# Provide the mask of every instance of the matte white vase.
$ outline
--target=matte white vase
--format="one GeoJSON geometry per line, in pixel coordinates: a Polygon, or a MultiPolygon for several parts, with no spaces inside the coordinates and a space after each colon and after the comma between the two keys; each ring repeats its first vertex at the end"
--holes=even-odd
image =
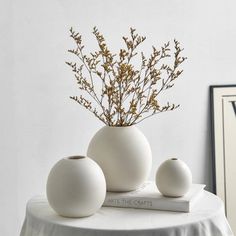
{"type": "Polygon", "coordinates": [[[100,167],[91,159],[87,157],[83,156],[72,156],[61,160],[53,167],[49,174],[46,188],[47,192],[47,197],[50,205],[59,215],[67,217],[82,217],[89,216],[95,213],[102,205],[104,201],[106,192],[106,187],[105,178],[103,173],[100,167]]]}
{"type": "Polygon", "coordinates": [[[120,127],[113,127],[105,126],[98,131],[92,139],[90,143],[88,148],[87,155],[98,163],[102,169],[104,173],[106,179],[107,189],[109,191],[131,191],[139,188],[142,183],[148,178],[151,168],[152,160],[152,156],[150,146],[146,138],[143,134],[138,128],[134,126],[120,127]]]}
{"type": "Polygon", "coordinates": [[[190,170],[188,166],[182,161],[176,158],[172,158],[172,159],[167,160],[161,164],[157,171],[156,176],[156,184],[160,192],[164,195],[170,197],[180,197],[185,195],[188,191],[192,183],[192,175],[190,170]]]}

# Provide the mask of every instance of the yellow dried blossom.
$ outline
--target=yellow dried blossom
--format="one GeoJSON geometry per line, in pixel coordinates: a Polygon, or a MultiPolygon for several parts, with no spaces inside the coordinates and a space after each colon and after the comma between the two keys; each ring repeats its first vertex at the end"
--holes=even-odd
{"type": "Polygon", "coordinates": [[[165,44],[159,49],[153,46],[151,55],[147,58],[143,52],[138,53],[137,49],[147,38],[139,35],[134,28],[130,28],[130,37],[122,37],[125,47],[119,50],[118,54],[113,54],[109,49],[103,35],[94,27],[93,32],[98,44],[98,50],[86,55],[82,39],[82,36],[71,28],[69,33],[76,45],[75,49],[67,50],[78,58],[78,62],[66,62],[71,68],[77,81],[78,87],[80,91],[80,95],[70,97],[91,112],[100,120],[107,125],[112,126],[128,126],[136,124],[149,117],[159,113],[176,109],[179,105],[172,104],[160,105],[158,99],[159,94],[168,89],[174,86],[175,80],[182,74],[183,70],[179,70],[179,66],[187,59],[181,55],[182,49],[178,41],[174,40],[173,54],[171,55],[171,46],[169,42],[165,44]],[[140,64],[139,69],[132,59],[140,54],[140,64]],[[172,63],[168,64],[170,57],[173,57],[172,63]]]}

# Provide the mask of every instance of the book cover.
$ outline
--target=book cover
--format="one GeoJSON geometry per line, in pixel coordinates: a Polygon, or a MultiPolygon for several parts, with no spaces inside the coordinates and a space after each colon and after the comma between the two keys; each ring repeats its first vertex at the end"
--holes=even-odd
{"type": "Polygon", "coordinates": [[[188,192],[182,197],[175,198],[163,196],[158,190],[154,182],[148,181],[143,184],[139,189],[134,191],[121,193],[107,192],[107,194],[103,206],[121,207],[128,208],[153,209],[151,210],[162,210],[182,212],[190,212],[192,208],[197,201],[201,196],[206,185],[200,184],[193,184],[188,192]]]}

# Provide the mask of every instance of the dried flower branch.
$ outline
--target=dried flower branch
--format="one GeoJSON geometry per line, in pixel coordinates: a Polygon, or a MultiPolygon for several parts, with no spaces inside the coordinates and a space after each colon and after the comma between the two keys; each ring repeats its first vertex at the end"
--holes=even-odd
{"type": "Polygon", "coordinates": [[[174,40],[174,46],[173,61],[170,65],[163,62],[169,62],[171,47],[169,42],[159,49],[152,47],[152,53],[148,59],[143,52],[140,53],[141,57],[140,69],[136,68],[132,59],[138,55],[137,49],[147,38],[137,34],[135,29],[130,28],[130,37],[123,37],[125,48],[120,49],[119,54],[113,54],[109,49],[103,35],[94,27],[93,32],[98,44],[98,50],[89,54],[84,54],[84,46],[82,40],[82,36],[71,28],[69,33],[76,45],[75,49],[67,50],[76,56],[79,62],[66,62],[71,68],[77,81],[78,86],[81,92],[80,96],[72,96],[71,98],[91,112],[100,120],[107,125],[112,126],[128,126],[136,124],[156,114],[176,109],[180,105],[170,104],[169,102],[163,106],[159,104],[158,95],[164,91],[174,86],[174,81],[184,72],[178,67],[187,59],[180,54],[183,50],[177,40],[174,40]]]}

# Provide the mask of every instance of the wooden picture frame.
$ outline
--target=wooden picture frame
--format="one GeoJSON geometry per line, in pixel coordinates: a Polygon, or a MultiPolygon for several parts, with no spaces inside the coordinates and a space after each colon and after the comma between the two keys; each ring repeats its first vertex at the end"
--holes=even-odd
{"type": "Polygon", "coordinates": [[[225,212],[228,219],[232,227],[234,232],[236,232],[236,85],[218,85],[214,86],[210,86],[210,101],[211,111],[212,133],[212,145],[214,176],[214,184],[213,188],[215,193],[224,201],[225,207],[225,212]]]}

